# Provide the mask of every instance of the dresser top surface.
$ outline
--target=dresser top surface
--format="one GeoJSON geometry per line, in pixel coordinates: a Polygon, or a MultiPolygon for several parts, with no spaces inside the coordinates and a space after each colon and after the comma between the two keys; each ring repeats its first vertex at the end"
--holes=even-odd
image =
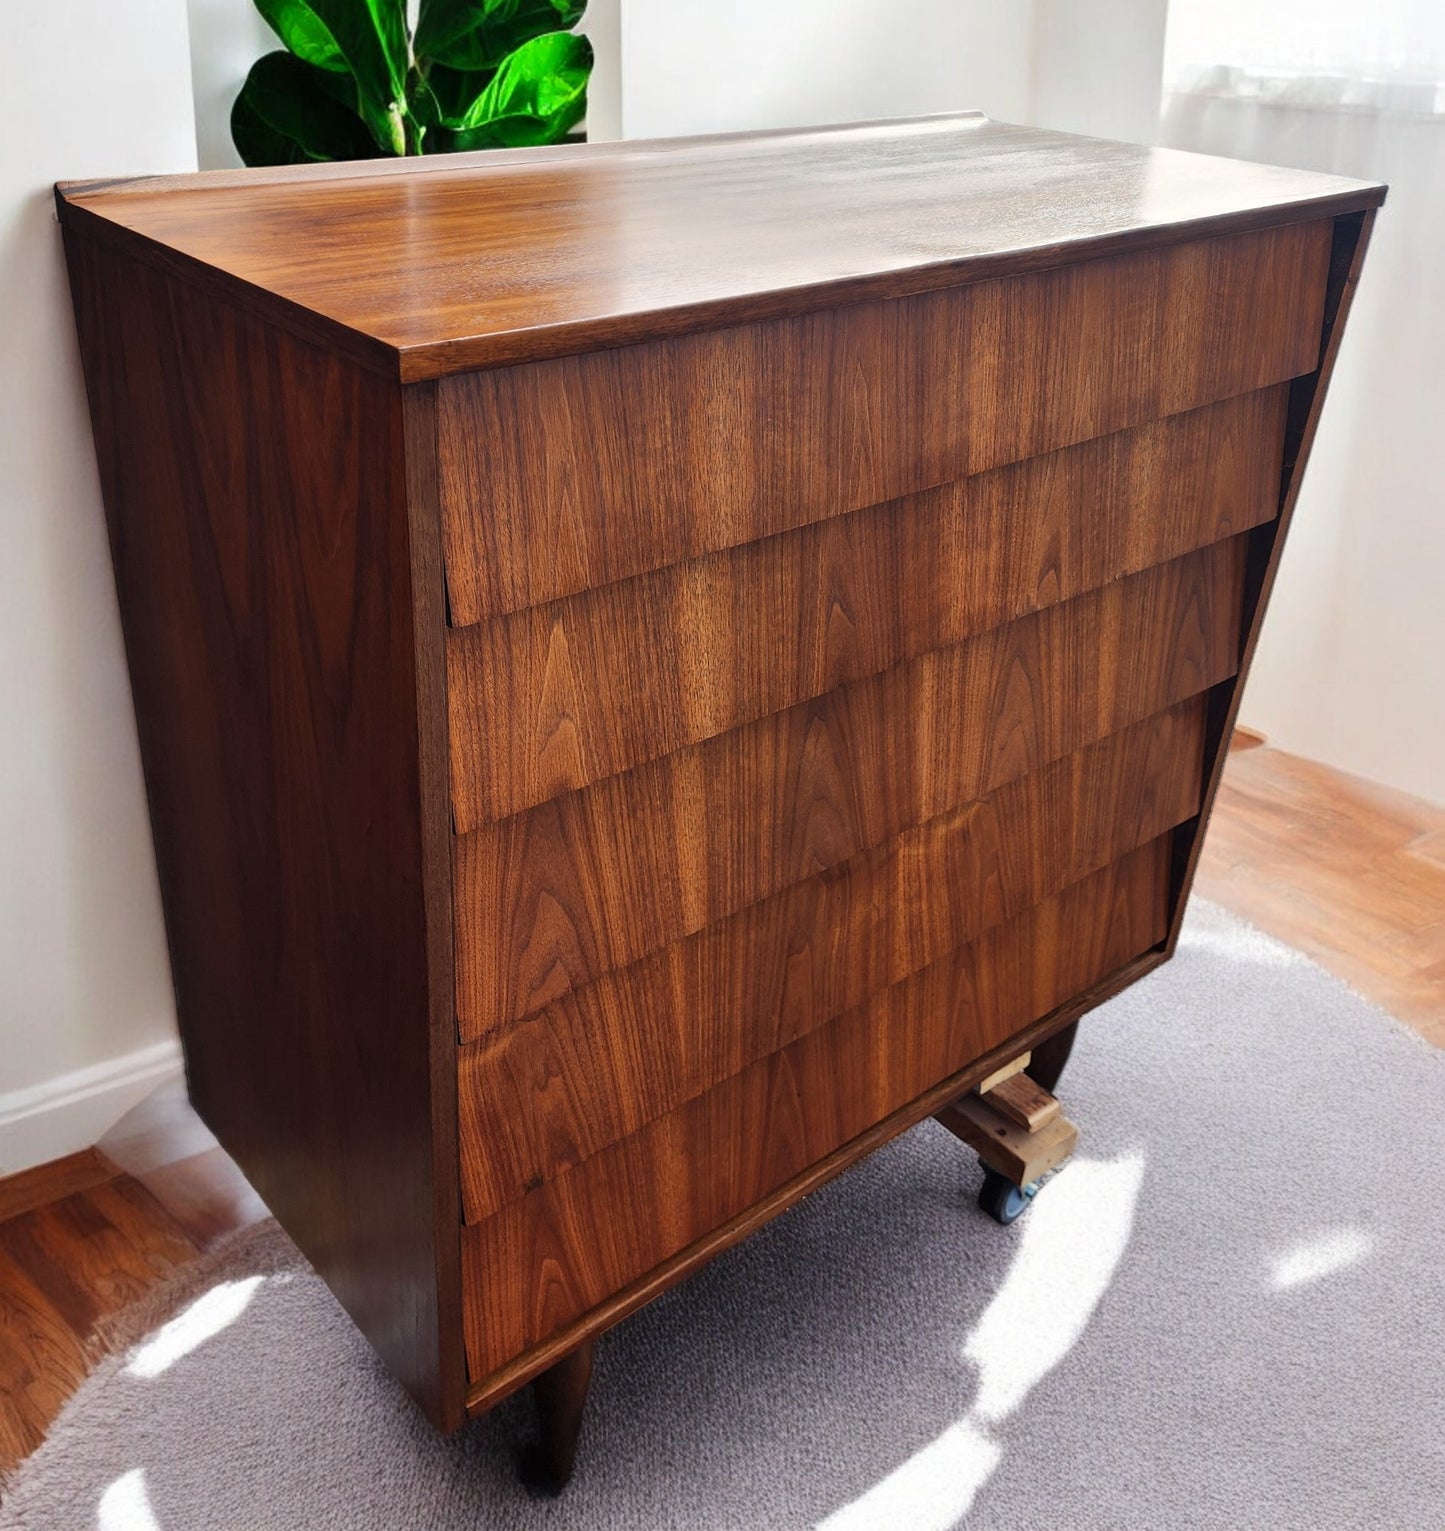
{"type": "Polygon", "coordinates": [[[407,380],[658,338],[691,329],[801,312],[835,303],[896,296],[1175,241],[1376,206],[1384,188],[1349,179],[1008,125],[973,113],[812,129],[64,184],[58,192],[65,224],[183,272],[407,380]]]}

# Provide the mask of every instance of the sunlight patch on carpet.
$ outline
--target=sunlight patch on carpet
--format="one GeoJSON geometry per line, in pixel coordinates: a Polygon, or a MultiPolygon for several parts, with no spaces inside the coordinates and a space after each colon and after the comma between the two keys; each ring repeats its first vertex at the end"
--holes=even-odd
{"type": "Polygon", "coordinates": [[[820,1523],[819,1531],[946,1531],[960,1520],[998,1466],[1004,1450],[990,1435],[989,1428],[1006,1419],[1077,1344],[1114,1276],[1130,1238],[1144,1175],[1144,1157],[1136,1153],[1110,1161],[1075,1160],[1031,1209],[1005,1279],[966,1341],[961,1354],[978,1368],[978,1393],[970,1412],[865,1493],[820,1523]]]}
{"type": "Polygon", "coordinates": [[[153,1379],[163,1374],[168,1368],[231,1325],[245,1312],[264,1278],[256,1276],[245,1279],[219,1283],[164,1326],[135,1352],[126,1369],[129,1375],[144,1379],[153,1379]]]}
{"type": "Polygon", "coordinates": [[[1272,1283],[1276,1289],[1286,1290],[1314,1282],[1359,1263],[1373,1250],[1375,1240],[1371,1234],[1361,1228],[1343,1228],[1312,1238],[1273,1258],[1270,1263],[1272,1283]]]}
{"type": "Polygon", "coordinates": [[[1134,1154],[1111,1161],[1075,1160],[1030,1210],[1009,1273],[964,1345],[963,1355],[978,1366],[980,1382],[973,1413],[983,1421],[998,1422],[1013,1412],[1033,1388],[1074,1348],[1113,1277],[1130,1237],[1144,1173],[1143,1158],[1134,1154]]]}
{"type": "Polygon", "coordinates": [[[97,1531],[162,1531],[151,1507],[143,1469],[137,1468],[128,1472],[109,1485],[102,1495],[98,1506],[97,1531]]]}
{"type": "Polygon", "coordinates": [[[947,1531],[968,1511],[979,1488],[992,1476],[1003,1450],[969,1417],[956,1423],[859,1498],[822,1521],[817,1531],[899,1531],[947,1531]]]}

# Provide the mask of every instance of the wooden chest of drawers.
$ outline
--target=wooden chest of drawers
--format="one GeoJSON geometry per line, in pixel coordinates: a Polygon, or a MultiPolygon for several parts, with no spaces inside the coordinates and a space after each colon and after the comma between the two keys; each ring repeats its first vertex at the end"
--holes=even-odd
{"type": "Polygon", "coordinates": [[[833,1174],[1167,957],[1379,187],[1006,127],[974,115],[844,129],[61,187],[60,202],[117,571],[193,1100],[377,1348],[439,1426],[456,1427],[833,1174]]]}

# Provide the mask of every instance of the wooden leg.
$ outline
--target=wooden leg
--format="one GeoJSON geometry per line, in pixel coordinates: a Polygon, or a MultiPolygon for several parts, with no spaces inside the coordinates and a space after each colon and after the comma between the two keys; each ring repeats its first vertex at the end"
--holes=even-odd
{"type": "Polygon", "coordinates": [[[1054,1092],[1070,1055],[1075,1040],[1078,1024],[1076,1020],[1033,1050],[1031,1059],[1026,1071],[1045,1091],[1054,1092]]]}
{"type": "Polygon", "coordinates": [[[590,1340],[539,1375],[533,1384],[539,1431],[538,1439],[526,1453],[522,1465],[522,1479],[528,1487],[545,1494],[557,1494],[565,1487],[571,1476],[592,1371],[593,1344],[590,1340]]]}

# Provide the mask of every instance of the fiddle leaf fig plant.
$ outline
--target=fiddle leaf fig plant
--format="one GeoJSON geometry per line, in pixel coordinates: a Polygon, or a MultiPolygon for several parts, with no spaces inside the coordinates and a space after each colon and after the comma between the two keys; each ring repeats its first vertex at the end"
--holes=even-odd
{"type": "Polygon", "coordinates": [[[593,54],[588,40],[572,31],[587,0],[420,0],[414,31],[408,23],[407,0],[253,0],[285,48],[262,56],[253,66],[231,111],[232,140],[246,165],[260,166],[556,143],[583,117],[593,54]]]}

